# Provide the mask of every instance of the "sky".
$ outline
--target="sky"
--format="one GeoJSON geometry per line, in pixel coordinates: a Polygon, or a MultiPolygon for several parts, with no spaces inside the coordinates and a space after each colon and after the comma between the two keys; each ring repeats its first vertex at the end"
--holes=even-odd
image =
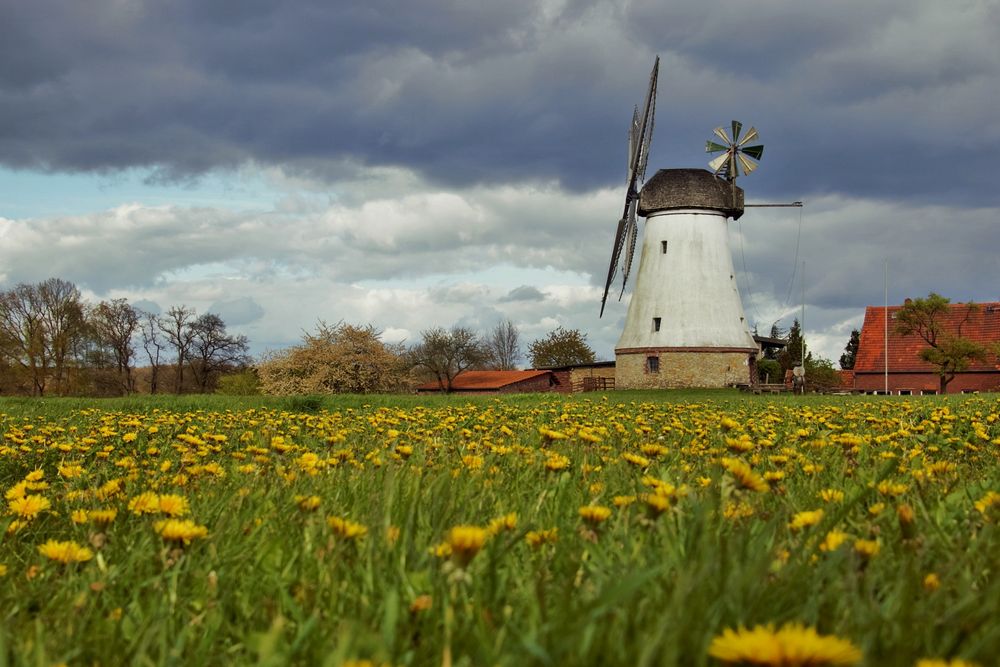
{"type": "Polygon", "coordinates": [[[749,203],[804,202],[803,208],[755,208],[728,227],[746,317],[763,335],[803,315],[809,348],[835,362],[869,305],[936,292],[957,301],[1000,301],[1000,188],[996,187],[1000,152],[1000,0],[856,0],[822,3],[797,0],[463,1],[93,0],[1,0],[0,5],[0,288],[57,277],[73,281],[90,302],[122,297],[152,312],[180,304],[221,315],[233,332],[247,334],[256,354],[294,344],[319,321],[374,324],[388,341],[414,342],[431,326],[468,326],[485,332],[506,318],[518,325],[525,346],[558,326],[580,329],[601,359],[612,359],[632,285],[598,317],[613,237],[623,204],[627,128],[658,54],[661,59],[656,121],[647,176],[662,168],[707,166],[704,142],[733,118],[758,129],[766,149],[758,171],[738,181],[749,203]]]}

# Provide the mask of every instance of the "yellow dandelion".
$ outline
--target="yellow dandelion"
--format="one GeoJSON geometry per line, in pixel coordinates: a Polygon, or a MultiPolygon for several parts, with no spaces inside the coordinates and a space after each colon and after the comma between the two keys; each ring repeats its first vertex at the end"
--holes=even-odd
{"type": "Polygon", "coordinates": [[[845,493],[841,490],[833,489],[825,489],[820,491],[819,496],[824,502],[831,503],[842,503],[845,497],[845,493]]]}
{"type": "Polygon", "coordinates": [[[557,454],[550,454],[545,461],[545,468],[553,472],[564,470],[570,466],[570,461],[568,457],[557,454]]]}
{"type": "Polygon", "coordinates": [[[989,491],[980,499],[974,503],[974,506],[977,511],[984,516],[988,516],[992,508],[1000,508],[1000,493],[993,491],[989,491]]]}
{"type": "Polygon", "coordinates": [[[539,435],[542,435],[545,440],[559,440],[566,439],[568,436],[564,433],[543,426],[538,428],[539,435]]]}
{"type": "Polygon", "coordinates": [[[581,518],[588,523],[595,526],[600,524],[607,520],[612,515],[612,510],[608,507],[597,505],[588,505],[580,507],[578,511],[581,518]]]}
{"type": "Polygon", "coordinates": [[[304,512],[312,512],[318,509],[321,503],[321,498],[317,495],[307,496],[295,495],[294,500],[300,510],[304,512]]]}
{"type": "Polygon", "coordinates": [[[489,536],[486,529],[478,526],[466,525],[460,525],[452,528],[449,532],[445,543],[450,547],[453,558],[462,566],[467,565],[483,547],[489,536]]]}
{"type": "Polygon", "coordinates": [[[518,518],[516,513],[510,513],[503,516],[491,520],[487,527],[487,531],[490,536],[494,536],[504,531],[511,531],[516,530],[517,526],[518,518]]]}
{"type": "Polygon", "coordinates": [[[925,576],[922,583],[924,589],[930,592],[938,590],[941,584],[939,576],[936,573],[932,572],[925,576]]]}
{"type": "Polygon", "coordinates": [[[97,509],[87,512],[89,520],[98,525],[107,525],[113,522],[117,516],[118,510],[113,508],[106,509],[97,509]]]}
{"type": "Polygon", "coordinates": [[[866,559],[873,557],[880,552],[880,543],[876,540],[871,540],[857,539],[854,544],[854,549],[856,553],[866,559]]]}
{"type": "Polygon", "coordinates": [[[33,519],[38,516],[41,512],[50,508],[51,504],[49,500],[43,496],[35,494],[30,494],[13,500],[9,503],[10,513],[15,514],[26,519],[33,519]]]}
{"type": "Polygon", "coordinates": [[[158,507],[160,512],[171,517],[177,517],[187,515],[190,510],[187,498],[176,494],[165,494],[158,497],[158,507]]]}
{"type": "Polygon", "coordinates": [[[368,531],[367,527],[359,523],[354,522],[350,520],[334,516],[327,517],[327,523],[333,530],[336,535],[347,540],[355,540],[364,537],[368,531]]]}
{"type": "Polygon", "coordinates": [[[822,519],[825,512],[821,509],[810,511],[804,511],[796,513],[789,524],[789,527],[793,530],[800,530],[807,527],[816,526],[822,519]]]}
{"type": "Polygon", "coordinates": [[[769,484],[759,475],[753,472],[749,465],[740,459],[722,458],[721,464],[734,478],[741,487],[752,491],[761,492],[769,490],[769,484]]]}
{"type": "Polygon", "coordinates": [[[947,660],[943,659],[925,659],[927,658],[918,660],[914,667],[979,667],[978,663],[974,663],[966,660],[958,659],[947,660]]]}
{"type": "Polygon", "coordinates": [[[780,667],[818,667],[826,665],[850,665],[858,663],[862,658],[862,652],[849,641],[835,636],[821,635],[813,628],[809,628],[797,623],[790,623],[775,631],[773,625],[757,626],[750,630],[741,627],[736,630],[727,629],[720,635],[714,638],[709,648],[709,655],[728,664],[744,663],[780,667]]]}
{"type": "Polygon", "coordinates": [[[2,564],[0,564],[0,577],[6,576],[7,572],[8,574],[8,569],[6,565],[2,564]]]}
{"type": "Polygon", "coordinates": [[[828,552],[834,551],[849,538],[848,534],[837,530],[833,530],[828,532],[819,547],[821,551],[828,552]]]}
{"type": "Polygon", "coordinates": [[[548,543],[555,543],[558,538],[558,528],[552,528],[550,529],[535,531],[529,531],[525,536],[525,540],[531,547],[536,548],[548,543]]]}
{"type": "Polygon", "coordinates": [[[88,548],[82,546],[72,541],[63,541],[49,540],[38,547],[39,553],[45,557],[65,564],[89,561],[93,556],[92,551],[88,548]]]}
{"type": "Polygon", "coordinates": [[[640,455],[633,454],[629,452],[622,453],[622,459],[629,463],[638,467],[644,468],[648,467],[651,463],[649,459],[640,455]]]}
{"type": "Polygon", "coordinates": [[[190,543],[193,539],[207,537],[207,527],[200,525],[189,519],[185,520],[175,519],[166,519],[154,523],[154,530],[165,540],[176,542],[181,542],[186,545],[190,543]]]}
{"type": "Polygon", "coordinates": [[[671,501],[669,497],[656,493],[642,494],[640,497],[645,504],[650,513],[656,517],[670,509],[671,501]]]}
{"type": "Polygon", "coordinates": [[[159,512],[159,498],[158,494],[151,492],[145,492],[131,499],[128,504],[128,510],[138,515],[147,514],[154,514],[159,512]]]}

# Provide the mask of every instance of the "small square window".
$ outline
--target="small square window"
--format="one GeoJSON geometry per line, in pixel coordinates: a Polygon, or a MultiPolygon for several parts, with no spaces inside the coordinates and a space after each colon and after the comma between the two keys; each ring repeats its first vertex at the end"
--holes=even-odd
{"type": "Polygon", "coordinates": [[[648,356],[647,359],[647,371],[650,373],[659,373],[659,358],[655,356],[648,356]]]}
{"type": "Polygon", "coordinates": [[[667,253],[668,243],[666,240],[662,240],[664,241],[661,241],[661,251],[662,255],[667,253]]]}
{"type": "Polygon", "coordinates": [[[653,317],[652,320],[652,329],[654,333],[660,331],[661,325],[661,317],[653,317]]]}

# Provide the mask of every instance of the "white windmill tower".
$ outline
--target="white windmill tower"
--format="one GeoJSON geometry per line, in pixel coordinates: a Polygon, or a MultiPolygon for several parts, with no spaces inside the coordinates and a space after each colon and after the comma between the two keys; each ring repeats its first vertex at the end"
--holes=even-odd
{"type": "Polygon", "coordinates": [[[638,232],[636,213],[646,219],[638,271],[623,331],[616,347],[616,388],[667,387],[707,387],[749,382],[759,348],[745,319],[728,242],[728,218],[738,219],[743,214],[743,190],[735,185],[736,176],[754,171],[764,146],[746,146],[759,137],[753,127],[741,137],[742,124],[733,120],[731,139],[722,127],[714,132],[726,145],[708,142],[707,152],[725,151],[710,163],[715,173],[702,169],[662,169],[642,185],[652,132],[659,59],[656,58],[642,115],[634,113],[629,139],[630,160],[624,214],[618,225],[601,308],[602,315],[610,286],[620,264],[622,277],[622,294],[629,275],[638,232]]]}

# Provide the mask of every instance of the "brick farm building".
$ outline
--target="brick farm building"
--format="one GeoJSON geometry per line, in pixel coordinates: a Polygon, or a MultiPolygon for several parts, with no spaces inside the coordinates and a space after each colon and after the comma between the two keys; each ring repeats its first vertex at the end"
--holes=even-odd
{"type": "MultiPolygon", "coordinates": [[[[881,393],[885,391],[887,374],[889,394],[937,394],[940,389],[940,377],[935,366],[921,359],[920,352],[929,346],[920,336],[913,334],[904,336],[896,331],[896,315],[903,306],[882,307],[869,305],[866,311],[853,373],[853,387],[855,391],[867,393],[881,393]]],[[[942,331],[951,335],[960,335],[989,348],[1000,344],[1000,302],[978,304],[971,309],[968,304],[949,304],[948,314],[941,319],[942,331]]],[[[1000,390],[1000,359],[990,351],[984,361],[974,361],[967,370],[957,373],[947,386],[947,393],[1000,390]]]]}

